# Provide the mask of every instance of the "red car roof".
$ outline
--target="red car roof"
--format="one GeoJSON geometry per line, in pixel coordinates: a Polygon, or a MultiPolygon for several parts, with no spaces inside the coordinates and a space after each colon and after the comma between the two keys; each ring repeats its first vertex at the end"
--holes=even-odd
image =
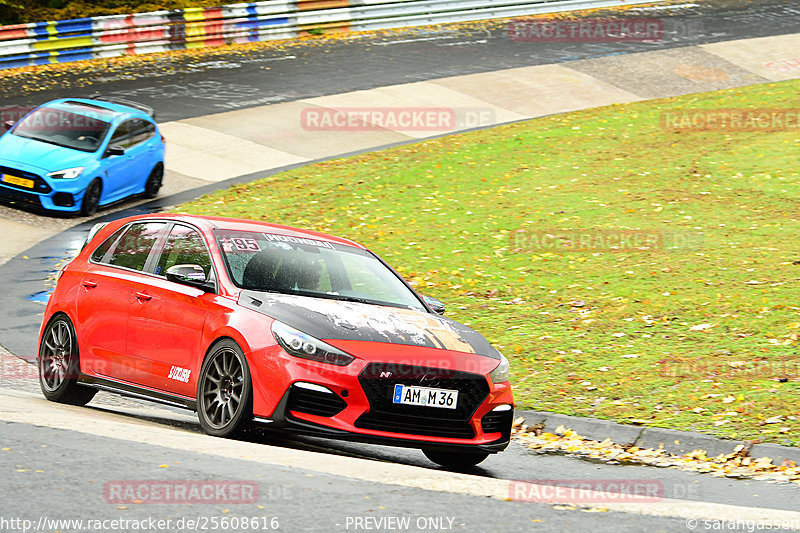
{"type": "Polygon", "coordinates": [[[150,218],[167,219],[192,223],[210,231],[212,229],[219,229],[239,231],[254,231],[270,233],[287,236],[310,238],[366,249],[364,246],[350,240],[314,231],[276,224],[252,220],[213,216],[178,214],[154,214],[150,215],[139,215],[129,219],[146,219],[150,218]]]}

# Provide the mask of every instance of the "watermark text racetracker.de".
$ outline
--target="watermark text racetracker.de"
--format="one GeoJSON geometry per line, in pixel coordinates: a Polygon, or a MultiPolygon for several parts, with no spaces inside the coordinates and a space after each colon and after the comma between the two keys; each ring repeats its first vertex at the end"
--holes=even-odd
{"type": "MultiPolygon", "coordinates": [[[[665,377],[692,378],[702,377],[727,378],[771,379],[781,381],[786,381],[800,378],[800,361],[787,359],[776,361],[746,360],[738,360],[719,362],[711,362],[699,359],[675,361],[664,360],[659,362],[656,368],[656,372],[665,377]]],[[[787,341],[794,341],[797,337],[787,336],[787,341]]]]}
{"type": "MultiPolygon", "coordinates": [[[[99,113],[92,110],[86,110],[84,114],[77,114],[58,109],[40,108],[37,112],[30,115],[25,122],[25,128],[26,132],[39,131],[51,131],[57,129],[63,131],[74,131],[79,132],[101,130],[107,126],[107,122],[103,121],[99,113]]],[[[17,123],[34,109],[30,107],[10,107],[0,107],[0,133],[17,123]]]]}
{"type": "Polygon", "coordinates": [[[243,481],[159,480],[118,480],[104,483],[104,500],[108,503],[118,504],[129,503],[158,504],[205,504],[212,503],[235,504],[253,504],[259,500],[259,485],[253,481],[243,481]]]}
{"type": "Polygon", "coordinates": [[[702,243],[702,234],[680,231],[608,229],[530,229],[521,228],[509,234],[511,251],[519,253],[585,253],[612,252],[623,253],[655,251],[666,252],[699,248],[702,243]]]}
{"type": "Polygon", "coordinates": [[[552,19],[513,20],[508,25],[508,35],[513,41],[524,42],[624,42],[661,41],[664,36],[664,26],[663,21],[657,18],[630,18],[552,19]]]}
{"type": "Polygon", "coordinates": [[[556,504],[565,503],[584,503],[632,502],[645,503],[659,502],[664,496],[664,485],[660,480],[650,479],[542,479],[530,481],[510,481],[509,486],[509,499],[515,501],[556,504]]]}
{"type": "Polygon", "coordinates": [[[38,369],[37,365],[29,363],[19,358],[10,355],[0,357],[0,383],[6,380],[38,380],[38,369]]]}
{"type": "Polygon", "coordinates": [[[670,131],[742,131],[746,132],[769,131],[795,131],[800,130],[800,108],[756,108],[752,109],[734,108],[719,108],[717,109],[677,109],[663,112],[660,116],[661,128],[670,131]]]}
{"type": "Polygon", "coordinates": [[[300,117],[301,127],[308,131],[349,131],[354,132],[387,130],[402,131],[451,131],[474,128],[496,124],[496,112],[490,108],[421,107],[342,107],[332,108],[310,107],[301,110],[300,117]]]}

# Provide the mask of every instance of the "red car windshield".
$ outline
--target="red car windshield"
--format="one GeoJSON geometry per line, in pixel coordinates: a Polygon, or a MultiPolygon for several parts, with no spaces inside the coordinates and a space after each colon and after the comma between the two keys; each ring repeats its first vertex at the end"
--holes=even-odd
{"type": "Polygon", "coordinates": [[[86,114],[78,114],[59,107],[43,107],[35,110],[24,118],[13,129],[12,134],[22,137],[87,152],[94,152],[100,147],[110,127],[110,123],[99,118],[111,113],[98,107],[98,112],[93,113],[91,108],[79,106],[75,106],[75,110],[86,111],[86,114]]]}
{"type": "Polygon", "coordinates": [[[236,285],[246,289],[360,302],[406,308],[425,311],[424,306],[415,295],[396,275],[371,253],[360,249],[319,240],[266,233],[233,231],[216,231],[216,237],[230,276],[236,285]]]}

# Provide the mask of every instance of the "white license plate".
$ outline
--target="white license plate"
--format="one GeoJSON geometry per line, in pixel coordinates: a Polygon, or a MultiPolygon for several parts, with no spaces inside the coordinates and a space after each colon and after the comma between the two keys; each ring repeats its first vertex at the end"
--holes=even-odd
{"type": "Polygon", "coordinates": [[[457,409],[458,391],[454,390],[412,386],[397,384],[394,389],[393,400],[393,404],[399,404],[431,407],[451,409],[457,409]]]}

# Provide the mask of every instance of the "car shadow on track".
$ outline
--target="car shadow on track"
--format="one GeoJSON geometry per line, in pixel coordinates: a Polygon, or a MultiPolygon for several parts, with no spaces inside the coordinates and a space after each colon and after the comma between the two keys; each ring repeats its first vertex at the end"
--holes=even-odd
{"type": "MultiPolygon", "coordinates": [[[[297,450],[313,452],[421,467],[434,470],[442,470],[459,472],[486,477],[494,477],[491,472],[479,466],[460,470],[444,468],[426,459],[420,450],[411,448],[400,448],[370,444],[339,441],[328,439],[293,435],[265,428],[259,425],[253,425],[235,440],[297,450]]],[[[145,421],[162,426],[179,429],[195,433],[203,433],[199,423],[190,411],[167,407],[149,407],[145,409],[132,409],[103,403],[97,404],[90,404],[86,407],[106,414],[121,416],[135,421],[145,421]]]]}

